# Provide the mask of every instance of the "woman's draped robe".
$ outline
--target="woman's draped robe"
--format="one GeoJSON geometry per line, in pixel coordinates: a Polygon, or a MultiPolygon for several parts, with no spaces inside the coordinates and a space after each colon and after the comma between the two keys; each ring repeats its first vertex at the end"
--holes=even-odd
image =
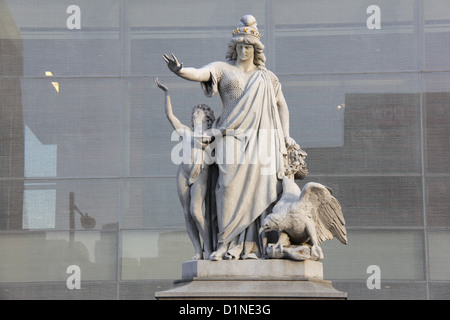
{"type": "Polygon", "coordinates": [[[263,255],[263,240],[259,237],[258,232],[261,221],[269,212],[282,190],[281,182],[277,177],[277,173],[284,170],[283,156],[286,152],[283,132],[278,111],[277,100],[282,93],[280,85],[275,75],[264,68],[259,68],[254,72],[246,73],[234,66],[234,62],[215,62],[206,66],[211,74],[211,81],[202,83],[202,87],[206,96],[212,96],[219,92],[223,103],[223,112],[214,125],[215,130],[224,132],[224,136],[215,140],[214,144],[216,168],[210,171],[209,191],[206,201],[206,213],[210,221],[216,224],[211,230],[216,230],[217,234],[212,234],[213,248],[224,246],[228,248],[224,258],[257,258],[263,255]]]}

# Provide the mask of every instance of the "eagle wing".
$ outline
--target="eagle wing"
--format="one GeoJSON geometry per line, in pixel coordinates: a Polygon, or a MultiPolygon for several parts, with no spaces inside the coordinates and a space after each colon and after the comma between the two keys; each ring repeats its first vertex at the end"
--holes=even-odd
{"type": "Polygon", "coordinates": [[[324,241],[333,239],[335,237],[344,244],[348,244],[344,218],[343,216],[340,204],[337,199],[332,196],[332,190],[325,186],[314,182],[310,182],[305,185],[302,190],[300,196],[299,203],[302,207],[307,208],[315,223],[317,236],[319,245],[324,241]]]}

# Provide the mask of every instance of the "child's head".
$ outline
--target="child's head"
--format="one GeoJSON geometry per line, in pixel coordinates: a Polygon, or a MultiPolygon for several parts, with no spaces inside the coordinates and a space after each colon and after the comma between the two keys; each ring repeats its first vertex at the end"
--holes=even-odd
{"type": "Polygon", "coordinates": [[[192,116],[191,121],[192,119],[192,128],[194,128],[196,124],[197,123],[202,122],[204,119],[207,123],[207,129],[211,128],[213,123],[215,120],[214,112],[209,106],[204,104],[200,104],[193,107],[192,116]]]}

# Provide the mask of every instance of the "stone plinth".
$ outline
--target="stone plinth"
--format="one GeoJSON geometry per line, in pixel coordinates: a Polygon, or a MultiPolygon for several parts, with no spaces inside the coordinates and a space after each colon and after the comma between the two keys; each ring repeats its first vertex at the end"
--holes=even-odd
{"type": "Polygon", "coordinates": [[[308,260],[298,261],[270,259],[271,260],[239,260],[217,261],[202,260],[185,262],[182,266],[182,279],[175,281],[173,289],[165,291],[156,292],[155,297],[160,300],[167,299],[222,299],[303,299],[346,299],[347,294],[334,289],[331,282],[323,279],[323,267],[321,262],[308,260]]]}

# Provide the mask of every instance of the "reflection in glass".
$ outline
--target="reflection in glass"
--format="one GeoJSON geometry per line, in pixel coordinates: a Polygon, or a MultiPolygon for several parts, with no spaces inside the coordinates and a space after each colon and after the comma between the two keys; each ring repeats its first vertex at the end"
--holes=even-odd
{"type": "Polygon", "coordinates": [[[25,177],[56,177],[57,161],[57,145],[55,144],[46,145],[40,142],[36,136],[26,124],[25,126],[25,177]]]}
{"type": "Polygon", "coordinates": [[[348,238],[349,242],[347,246],[343,246],[337,241],[327,241],[322,244],[323,251],[327,260],[324,263],[324,275],[326,278],[339,279],[363,279],[365,282],[369,276],[366,272],[368,266],[373,265],[379,266],[381,271],[382,282],[390,280],[424,280],[425,274],[423,260],[424,259],[423,232],[414,230],[408,230],[396,229],[390,230],[373,229],[369,230],[348,230],[348,238]]]}
{"type": "Polygon", "coordinates": [[[23,229],[51,229],[55,228],[56,218],[56,183],[29,183],[25,184],[24,197],[23,222],[23,229]]]}
{"type": "Polygon", "coordinates": [[[143,231],[131,230],[121,232],[122,245],[121,266],[122,273],[121,280],[152,279],[179,279],[181,276],[181,263],[189,260],[194,252],[190,241],[187,235],[184,231],[143,231]]]}
{"type": "Polygon", "coordinates": [[[66,272],[68,265],[78,265],[82,271],[82,280],[116,280],[117,236],[115,232],[90,231],[86,232],[76,232],[72,238],[69,232],[58,232],[50,231],[48,232],[18,233],[0,235],[0,254],[2,258],[0,262],[0,282],[6,283],[11,282],[31,282],[64,281],[61,285],[65,286],[65,282],[68,276],[66,272]],[[16,250],[19,243],[21,250],[16,250]]]}
{"type": "Polygon", "coordinates": [[[53,88],[54,76],[44,78],[26,78],[21,81],[22,87],[22,99],[26,138],[25,149],[25,177],[69,177],[73,178],[86,177],[119,177],[120,171],[120,79],[80,78],[58,78],[60,93],[53,88]]]}

